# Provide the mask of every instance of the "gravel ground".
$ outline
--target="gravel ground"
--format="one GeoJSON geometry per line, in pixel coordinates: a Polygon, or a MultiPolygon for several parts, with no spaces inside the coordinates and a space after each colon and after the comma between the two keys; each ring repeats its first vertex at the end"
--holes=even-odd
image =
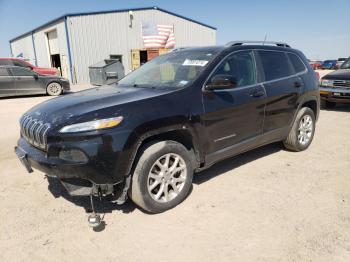
{"type": "Polygon", "coordinates": [[[13,148],[19,135],[18,120],[21,114],[34,105],[50,98],[45,96],[24,98],[0,99],[0,121],[1,125],[0,150],[0,261],[190,261],[338,261],[350,261],[350,138],[350,106],[340,106],[331,111],[322,110],[313,143],[307,151],[299,153],[285,151],[279,144],[272,144],[224,161],[203,172],[196,175],[191,194],[181,205],[163,214],[151,215],[145,213],[129,201],[124,206],[116,206],[108,203],[98,204],[97,210],[104,213],[105,229],[95,233],[88,227],[85,209],[90,206],[87,198],[74,199],[68,196],[63,188],[54,181],[48,181],[43,174],[37,171],[28,175],[16,157],[13,148]]]}

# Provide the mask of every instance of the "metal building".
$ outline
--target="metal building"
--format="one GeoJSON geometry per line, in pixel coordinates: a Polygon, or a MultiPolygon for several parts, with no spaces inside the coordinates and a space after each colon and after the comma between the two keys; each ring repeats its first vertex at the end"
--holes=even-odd
{"type": "Polygon", "coordinates": [[[150,7],[146,8],[139,8],[98,12],[68,14],[64,15],[28,32],[10,40],[11,52],[13,57],[22,56],[28,59],[35,65],[43,67],[56,67],[60,69],[62,75],[70,79],[71,83],[89,83],[89,66],[104,59],[115,58],[122,60],[126,73],[136,68],[146,61],[157,55],[168,51],[163,49],[146,50],[142,37],[142,23],[149,22],[159,24],[173,25],[173,29],[176,40],[176,47],[212,45],[216,45],[216,28],[157,7],[150,7]]]}

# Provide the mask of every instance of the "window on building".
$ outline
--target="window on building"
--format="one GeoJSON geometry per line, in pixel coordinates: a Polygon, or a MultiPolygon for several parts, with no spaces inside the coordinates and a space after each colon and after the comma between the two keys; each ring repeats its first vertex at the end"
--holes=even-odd
{"type": "Polygon", "coordinates": [[[122,64],[122,55],[110,55],[110,59],[114,59],[119,60],[122,64]]]}

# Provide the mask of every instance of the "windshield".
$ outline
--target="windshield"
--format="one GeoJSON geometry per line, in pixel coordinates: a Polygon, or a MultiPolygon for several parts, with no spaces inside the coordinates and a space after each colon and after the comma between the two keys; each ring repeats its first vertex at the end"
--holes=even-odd
{"type": "Polygon", "coordinates": [[[179,88],[187,86],[194,81],[198,77],[205,67],[214,57],[219,50],[195,50],[184,50],[171,52],[165,55],[160,56],[152,60],[126,76],[118,82],[118,86],[150,87],[155,88],[179,88]]]}
{"type": "Polygon", "coordinates": [[[343,69],[350,69],[350,58],[348,58],[341,66],[340,68],[343,69]]]}

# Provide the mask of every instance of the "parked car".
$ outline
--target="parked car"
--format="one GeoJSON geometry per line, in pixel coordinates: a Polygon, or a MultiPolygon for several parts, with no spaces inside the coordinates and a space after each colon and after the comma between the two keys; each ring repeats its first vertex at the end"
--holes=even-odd
{"type": "Polygon", "coordinates": [[[59,95],[70,90],[70,84],[68,80],[64,78],[58,76],[44,75],[39,74],[29,69],[29,68],[13,66],[0,66],[0,97],[13,96],[17,96],[37,94],[46,94],[50,95],[55,96],[59,95]]]}
{"type": "Polygon", "coordinates": [[[310,66],[315,70],[323,68],[322,67],[322,63],[324,62],[320,61],[309,61],[310,66]]]}
{"type": "Polygon", "coordinates": [[[345,62],[347,58],[338,58],[336,65],[336,69],[339,69],[344,62],[345,62]]]}
{"type": "Polygon", "coordinates": [[[321,102],[321,106],[325,108],[330,108],[334,107],[338,103],[350,103],[350,56],[341,66],[339,70],[334,71],[328,74],[322,78],[320,86],[321,102]]]}
{"type": "Polygon", "coordinates": [[[337,60],[325,60],[322,65],[321,68],[323,69],[327,69],[331,70],[332,69],[336,69],[336,66],[337,60]]]}
{"type": "Polygon", "coordinates": [[[40,74],[45,75],[60,75],[60,71],[56,68],[49,68],[37,67],[28,62],[18,58],[0,58],[0,66],[8,65],[11,66],[18,66],[28,68],[40,74]]]}
{"type": "Polygon", "coordinates": [[[155,58],[123,78],[118,83],[86,90],[63,97],[56,98],[38,105],[26,112],[20,119],[21,133],[15,151],[29,173],[37,169],[61,181],[71,195],[102,196],[113,195],[118,204],[125,202],[127,193],[138,206],[152,213],[162,212],[174,207],[184,200],[190,191],[193,174],[211,166],[219,161],[272,142],[283,141],[285,147],[292,151],[302,151],[308,148],[314,136],[316,121],[319,115],[319,98],[318,79],[302,53],[282,43],[257,43],[231,42],[224,46],[192,48],[181,49],[155,58]]]}

